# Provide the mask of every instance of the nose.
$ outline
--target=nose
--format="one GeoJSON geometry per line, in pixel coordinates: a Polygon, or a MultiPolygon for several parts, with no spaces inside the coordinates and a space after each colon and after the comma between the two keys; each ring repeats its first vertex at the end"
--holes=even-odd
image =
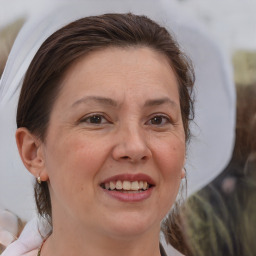
{"type": "Polygon", "coordinates": [[[145,161],[151,158],[152,157],[152,153],[150,149],[148,144],[149,140],[148,136],[143,129],[144,128],[136,127],[137,128],[126,127],[118,132],[118,134],[115,139],[116,143],[113,149],[112,154],[113,158],[117,161],[127,161],[132,163],[136,163],[141,161],[145,161]]]}

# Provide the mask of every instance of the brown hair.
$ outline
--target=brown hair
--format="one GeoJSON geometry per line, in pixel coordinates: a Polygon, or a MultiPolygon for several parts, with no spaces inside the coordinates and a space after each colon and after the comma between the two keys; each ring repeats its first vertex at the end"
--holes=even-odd
{"type": "MultiPolygon", "coordinates": [[[[186,138],[187,141],[189,137],[189,122],[193,116],[193,102],[191,98],[191,93],[194,81],[194,74],[193,69],[189,60],[180,50],[176,42],[165,28],[161,27],[150,19],[144,16],[138,16],[130,14],[107,14],[99,16],[86,17],[71,23],[52,34],[42,45],[36,54],[27,71],[22,88],[18,105],[17,116],[17,127],[25,127],[37,136],[43,141],[47,130],[51,110],[60,89],[60,81],[63,77],[65,72],[74,61],[90,52],[109,47],[147,46],[165,55],[168,59],[175,73],[179,84],[179,88],[181,111],[186,138]]],[[[42,185],[35,184],[35,196],[39,214],[47,218],[51,223],[51,204],[49,191],[47,182],[42,182],[42,185]]]]}

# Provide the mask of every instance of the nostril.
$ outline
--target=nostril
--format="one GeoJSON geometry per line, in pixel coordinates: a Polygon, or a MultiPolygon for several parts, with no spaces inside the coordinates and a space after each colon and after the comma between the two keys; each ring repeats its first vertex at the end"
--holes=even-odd
{"type": "Polygon", "coordinates": [[[138,158],[138,159],[135,157],[134,157],[125,156],[121,157],[121,159],[126,160],[128,160],[132,162],[135,162],[139,160],[146,160],[147,158],[147,156],[143,156],[142,158],[138,158]]]}
{"type": "Polygon", "coordinates": [[[144,161],[150,158],[152,154],[151,155],[151,151],[145,144],[142,148],[140,145],[134,145],[130,140],[130,143],[124,142],[126,143],[121,142],[114,146],[112,153],[112,156],[114,160],[118,161],[123,160],[121,161],[133,162],[144,161]]]}

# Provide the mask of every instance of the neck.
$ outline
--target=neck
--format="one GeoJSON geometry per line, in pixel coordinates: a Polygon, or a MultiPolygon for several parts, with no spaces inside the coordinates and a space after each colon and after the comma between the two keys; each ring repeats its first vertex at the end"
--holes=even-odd
{"type": "Polygon", "coordinates": [[[159,236],[160,228],[158,227],[143,233],[130,236],[122,237],[119,235],[114,235],[110,236],[105,234],[95,232],[95,230],[70,225],[65,222],[65,226],[60,228],[54,226],[53,232],[46,241],[42,249],[41,256],[53,255],[57,256],[61,255],[63,256],[67,255],[72,256],[82,255],[87,256],[87,255],[100,256],[105,255],[118,256],[122,255],[129,256],[160,256],[159,243],[159,236]]]}
{"type": "Polygon", "coordinates": [[[146,234],[130,238],[107,237],[90,232],[87,235],[84,231],[81,235],[76,229],[75,233],[70,230],[63,229],[58,231],[54,230],[50,237],[46,241],[43,247],[42,251],[41,256],[53,255],[57,256],[62,255],[77,256],[75,255],[91,256],[89,255],[98,256],[106,255],[117,256],[123,255],[126,256],[137,256],[135,255],[144,256],[160,256],[159,243],[159,232],[155,235],[146,234]]]}

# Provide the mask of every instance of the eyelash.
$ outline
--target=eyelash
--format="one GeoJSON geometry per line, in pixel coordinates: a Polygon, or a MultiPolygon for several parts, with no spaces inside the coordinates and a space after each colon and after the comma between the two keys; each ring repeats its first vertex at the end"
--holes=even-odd
{"type": "Polygon", "coordinates": [[[99,125],[108,123],[112,123],[102,114],[94,113],[95,114],[91,114],[81,119],[80,122],[86,123],[94,125],[99,125]],[[98,118],[99,121],[100,119],[100,123],[90,122],[87,121],[91,121],[89,120],[93,118],[98,118]],[[102,122],[102,118],[103,119],[105,120],[103,124],[102,122]]]}
{"type": "MultiPolygon", "coordinates": [[[[105,115],[97,113],[93,113],[95,114],[91,114],[81,119],[80,118],[80,122],[86,123],[94,125],[100,125],[104,124],[111,123],[108,118],[105,117],[105,115]],[[92,121],[92,118],[97,118],[93,121],[97,121],[95,122],[89,122],[92,121]],[[105,120],[103,123],[102,120],[105,120]],[[96,122],[99,121],[99,123],[96,122]]],[[[157,126],[157,127],[166,125],[167,124],[172,124],[172,121],[168,116],[160,114],[157,114],[153,116],[144,124],[148,125],[157,126]],[[161,123],[153,124],[152,121],[159,121],[160,118],[161,123]],[[163,119],[165,120],[164,124],[162,124],[163,119]],[[150,123],[151,121],[151,125],[150,123]]]]}
{"type": "Polygon", "coordinates": [[[155,115],[146,122],[147,126],[150,121],[151,123],[154,118],[156,122],[157,117],[158,118],[161,118],[161,122],[162,122],[164,118],[165,119],[165,123],[163,124],[152,124],[152,123],[148,125],[159,126],[163,126],[167,124],[171,124],[172,122],[172,121],[169,117],[165,115],[164,115],[159,114],[155,115]]]}

